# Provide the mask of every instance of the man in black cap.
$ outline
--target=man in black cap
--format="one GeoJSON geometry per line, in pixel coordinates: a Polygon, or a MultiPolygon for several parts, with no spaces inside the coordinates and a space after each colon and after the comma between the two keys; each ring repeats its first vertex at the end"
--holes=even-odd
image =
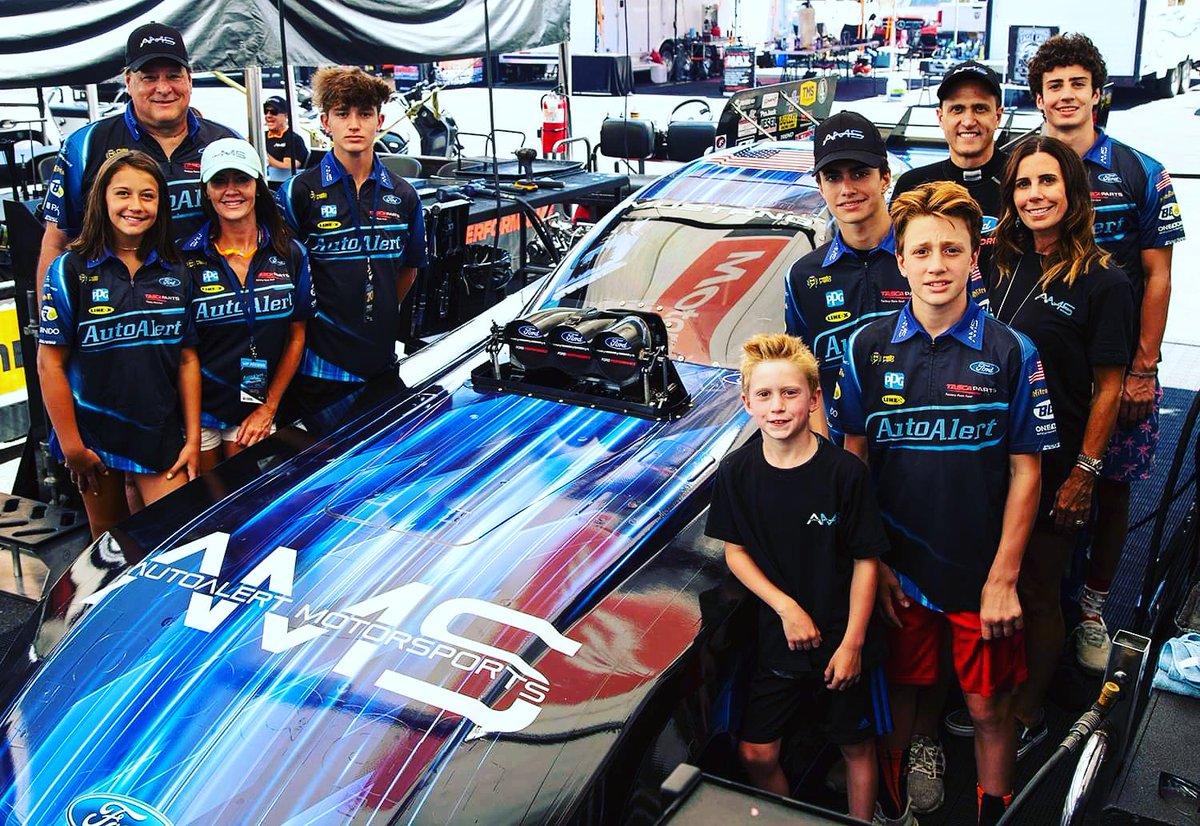
{"type": "Polygon", "coordinates": [[[189,56],[181,33],[161,23],[150,23],[134,29],[127,39],[125,80],[130,101],[124,113],[91,123],[71,134],[59,153],[42,208],[46,222],[37,272],[39,296],[43,277],[51,262],[64,251],[70,240],[80,232],[86,195],[100,166],[110,155],[129,150],[142,150],[158,161],[168,183],[172,216],[172,233],[176,239],[190,237],[204,221],[199,190],[200,157],[205,146],[222,137],[238,137],[231,129],[197,117],[190,109],[192,87],[189,56]]]}
{"type": "MultiPolygon", "coordinates": [[[[823,197],[835,222],[834,238],[797,261],[790,270],[785,283],[785,313],[787,332],[803,339],[819,360],[821,385],[826,406],[831,405],[847,338],[864,323],[902,308],[910,296],[908,281],[899,273],[895,253],[895,240],[885,198],[890,179],[885,144],[877,128],[861,114],[846,111],[828,117],[816,128],[814,142],[814,173],[823,197]]],[[[826,422],[824,407],[814,417],[814,430],[821,432],[838,431],[836,420],[826,422]]]]}
{"type": "MultiPolygon", "coordinates": [[[[1000,187],[1007,155],[996,148],[994,138],[1003,112],[1001,80],[995,71],[977,61],[967,61],[954,66],[946,72],[937,92],[940,103],[936,112],[950,151],[949,159],[907,171],[898,179],[893,192],[893,198],[922,184],[937,181],[951,181],[963,185],[980,206],[984,215],[978,268],[985,275],[990,267],[995,228],[1002,213],[1000,187]]],[[[984,294],[984,280],[973,275],[970,287],[972,298],[981,299],[984,294]]]]}
{"type": "Polygon", "coordinates": [[[268,165],[273,168],[285,170],[289,173],[303,169],[309,154],[309,150],[302,138],[291,129],[287,103],[282,96],[270,96],[264,103],[264,116],[266,127],[266,148],[268,165]]]}

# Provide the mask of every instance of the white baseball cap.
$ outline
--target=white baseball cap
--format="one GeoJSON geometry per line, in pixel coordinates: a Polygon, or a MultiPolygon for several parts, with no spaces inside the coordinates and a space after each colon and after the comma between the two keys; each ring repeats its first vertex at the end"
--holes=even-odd
{"type": "Polygon", "coordinates": [[[201,183],[207,183],[219,172],[225,170],[234,170],[243,172],[255,178],[264,178],[259,155],[249,142],[238,138],[221,138],[208,145],[202,152],[200,177],[201,183]]]}

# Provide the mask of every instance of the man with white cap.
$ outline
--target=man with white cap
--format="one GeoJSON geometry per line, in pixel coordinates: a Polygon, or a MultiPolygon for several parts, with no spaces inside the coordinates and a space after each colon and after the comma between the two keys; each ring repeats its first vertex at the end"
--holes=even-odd
{"type": "Polygon", "coordinates": [[[134,149],[144,151],[158,162],[168,183],[174,238],[187,238],[202,224],[199,184],[200,160],[205,146],[219,138],[236,136],[231,129],[196,116],[190,109],[192,86],[189,55],[181,33],[170,26],[154,22],[135,28],[127,39],[125,80],[130,101],[123,113],[91,123],[71,134],[59,153],[43,205],[46,224],[37,271],[39,290],[46,269],[80,231],[86,195],[101,164],[113,154],[134,149]]]}

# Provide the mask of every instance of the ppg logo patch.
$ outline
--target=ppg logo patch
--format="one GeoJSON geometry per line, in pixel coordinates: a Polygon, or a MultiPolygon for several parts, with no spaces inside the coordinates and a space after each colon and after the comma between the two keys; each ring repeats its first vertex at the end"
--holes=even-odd
{"type": "Polygon", "coordinates": [[[891,390],[901,391],[904,389],[905,379],[903,372],[893,372],[889,371],[884,374],[884,387],[891,390]]]}
{"type": "Polygon", "coordinates": [[[97,826],[101,824],[138,824],[138,826],[173,826],[172,821],[156,809],[135,799],[116,794],[94,793],[79,797],[71,802],[67,811],[67,821],[70,826],[97,826]]]}
{"type": "Polygon", "coordinates": [[[219,273],[215,270],[204,270],[202,273],[202,282],[206,284],[218,282],[219,280],[219,273]]]}
{"type": "Polygon", "coordinates": [[[107,302],[109,299],[109,290],[106,288],[96,288],[92,290],[92,301],[97,302],[107,302]]]}
{"type": "Polygon", "coordinates": [[[327,204],[320,207],[320,216],[323,218],[334,218],[337,214],[337,205],[327,204]]]}
{"type": "Polygon", "coordinates": [[[825,292],[825,299],[828,308],[843,306],[845,302],[844,291],[840,290],[834,290],[825,292]]]}

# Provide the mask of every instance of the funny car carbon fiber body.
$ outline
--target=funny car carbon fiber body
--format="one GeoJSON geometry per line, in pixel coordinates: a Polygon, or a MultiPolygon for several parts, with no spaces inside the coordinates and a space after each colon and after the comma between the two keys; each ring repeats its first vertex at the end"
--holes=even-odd
{"type": "Polygon", "coordinates": [[[448,335],[401,365],[407,390],[308,448],[288,450],[284,433],[229,467],[265,471],[197,480],[91,545],[53,590],[39,635],[48,651],[12,701],[0,726],[0,824],[307,824],[624,822],[637,819],[640,790],[654,787],[677,761],[695,759],[726,726],[719,701],[740,645],[721,639],[738,602],[725,578],[719,545],[701,536],[711,479],[720,458],[748,434],[735,367],[741,341],[754,332],[783,329],[783,273],[823,235],[819,193],[799,159],[812,157],[806,143],[784,143],[700,159],[647,188],[608,215],[511,317],[490,316],[448,335]],[[515,317],[572,326],[567,343],[609,334],[604,358],[581,348],[556,380],[507,360],[495,331],[515,317]],[[622,368],[621,350],[633,351],[625,384],[604,377],[622,368]]]}

